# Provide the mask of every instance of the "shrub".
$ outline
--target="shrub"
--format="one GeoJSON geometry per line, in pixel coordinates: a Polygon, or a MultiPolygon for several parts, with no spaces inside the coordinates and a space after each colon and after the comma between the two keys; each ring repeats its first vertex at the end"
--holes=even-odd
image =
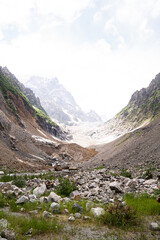
{"type": "Polygon", "coordinates": [[[101,221],[105,224],[108,224],[112,226],[121,227],[123,228],[128,227],[134,225],[136,225],[136,213],[131,207],[127,206],[128,205],[123,206],[119,203],[115,203],[108,206],[104,215],[101,215],[100,220],[101,221]]]}
{"type": "Polygon", "coordinates": [[[153,175],[151,169],[147,169],[143,175],[143,178],[148,179],[146,180],[151,179],[153,178],[153,175]]]}
{"type": "Polygon", "coordinates": [[[5,206],[6,202],[4,197],[0,192],[0,208],[3,208],[5,206]]]}
{"type": "Polygon", "coordinates": [[[56,193],[62,196],[65,196],[66,197],[70,195],[70,193],[74,191],[75,190],[77,190],[77,188],[75,184],[76,183],[71,182],[68,178],[59,178],[59,180],[60,184],[56,187],[56,193]]]}
{"type": "MultiPolygon", "coordinates": [[[[19,176],[20,177],[15,177],[13,181],[13,184],[20,188],[22,188],[26,186],[26,182],[24,178],[19,176]]],[[[15,174],[15,176],[16,176],[16,175],[15,174]]]]}
{"type": "Polygon", "coordinates": [[[132,178],[132,176],[131,172],[130,172],[126,169],[122,169],[120,175],[125,177],[132,178]]]}
{"type": "Polygon", "coordinates": [[[16,186],[21,188],[26,186],[26,181],[25,180],[26,176],[22,176],[12,175],[13,176],[7,175],[5,175],[1,177],[0,180],[2,182],[6,182],[13,181],[13,184],[16,185],[16,186]]]}

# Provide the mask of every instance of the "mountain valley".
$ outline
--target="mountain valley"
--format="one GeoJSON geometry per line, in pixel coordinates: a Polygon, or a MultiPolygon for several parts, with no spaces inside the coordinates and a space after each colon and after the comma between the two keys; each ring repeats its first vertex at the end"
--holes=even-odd
{"type": "Polygon", "coordinates": [[[77,240],[159,240],[160,222],[160,73],[155,77],[147,88],[134,93],[127,106],[118,113],[115,117],[104,123],[98,115],[93,111],[87,114],[83,112],[69,92],[55,79],[46,79],[38,77],[32,77],[26,85],[22,84],[6,67],[0,67],[0,239],[17,240],[23,239],[34,240],[46,239],[77,240]]]}

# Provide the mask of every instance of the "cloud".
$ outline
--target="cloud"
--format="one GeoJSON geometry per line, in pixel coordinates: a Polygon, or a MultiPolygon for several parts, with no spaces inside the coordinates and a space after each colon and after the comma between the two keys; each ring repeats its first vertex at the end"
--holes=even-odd
{"type": "Polygon", "coordinates": [[[0,26],[4,26],[10,24],[15,24],[19,26],[21,28],[25,28],[28,23],[31,8],[35,7],[34,6],[34,1],[30,0],[24,1],[26,0],[11,0],[13,1],[7,0],[0,0],[0,26]]]}
{"type": "Polygon", "coordinates": [[[101,22],[103,18],[102,13],[103,12],[99,11],[98,12],[97,11],[93,17],[94,24],[95,23],[97,24],[101,22]]]}
{"type": "Polygon", "coordinates": [[[0,41],[3,40],[4,36],[2,31],[0,29],[0,41]]]}
{"type": "Polygon", "coordinates": [[[36,7],[39,13],[43,15],[53,14],[53,15],[61,18],[68,22],[71,22],[80,16],[82,10],[83,10],[88,7],[93,7],[94,5],[94,1],[92,0],[57,0],[35,0],[36,4],[36,7]]]}
{"type": "Polygon", "coordinates": [[[101,1],[106,4],[98,4],[98,1],[88,0],[26,0],[0,0],[0,41],[0,50],[1,54],[0,59],[0,65],[6,66],[17,76],[23,79],[24,75],[40,75],[48,77],[58,77],[60,82],[71,92],[82,107],[87,110],[91,108],[100,113],[106,113],[110,117],[117,113],[120,109],[126,105],[132,93],[136,90],[147,86],[150,81],[159,71],[160,54],[159,22],[160,5],[157,0],[129,0],[101,1]],[[4,41],[5,29],[11,34],[11,26],[15,24],[18,28],[18,34],[10,41],[4,41]]]}

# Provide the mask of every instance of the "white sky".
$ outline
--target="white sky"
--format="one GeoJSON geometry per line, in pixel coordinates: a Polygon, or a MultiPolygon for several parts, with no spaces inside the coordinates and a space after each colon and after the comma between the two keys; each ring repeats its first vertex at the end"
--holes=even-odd
{"type": "Polygon", "coordinates": [[[147,87],[150,82],[160,71],[160,0],[26,0],[0,0],[0,65],[6,67],[21,80],[27,75],[36,75],[48,77],[58,77],[59,81],[70,91],[75,98],[78,104],[85,110],[94,109],[97,113],[107,115],[107,117],[111,117],[119,111],[127,104],[131,96],[134,91],[143,87],[147,87]]]}

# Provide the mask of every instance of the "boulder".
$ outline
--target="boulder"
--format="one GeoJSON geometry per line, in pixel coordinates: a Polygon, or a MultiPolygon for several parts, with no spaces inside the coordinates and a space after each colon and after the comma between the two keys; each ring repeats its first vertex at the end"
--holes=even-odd
{"type": "Polygon", "coordinates": [[[109,186],[111,190],[115,190],[116,193],[122,193],[122,189],[120,187],[119,183],[116,181],[112,182],[109,184],[109,186]]]}
{"type": "Polygon", "coordinates": [[[54,202],[53,202],[50,207],[50,208],[53,214],[54,213],[60,214],[61,213],[60,209],[60,205],[58,203],[54,202]]]}
{"type": "Polygon", "coordinates": [[[154,231],[160,231],[160,228],[158,224],[159,223],[153,222],[151,223],[150,224],[150,229],[154,231]]]}
{"type": "Polygon", "coordinates": [[[29,201],[29,198],[26,196],[24,195],[20,197],[16,202],[16,204],[22,204],[29,201]]]}
{"type": "Polygon", "coordinates": [[[0,229],[5,228],[7,228],[9,226],[9,222],[5,219],[1,218],[3,219],[0,219],[0,229]]]}
{"type": "Polygon", "coordinates": [[[83,212],[83,208],[78,204],[74,203],[72,207],[72,209],[76,211],[77,212],[83,212]]]}
{"type": "Polygon", "coordinates": [[[30,194],[29,197],[30,202],[35,202],[37,199],[35,195],[34,194],[30,194]]]}
{"type": "Polygon", "coordinates": [[[80,214],[82,213],[77,212],[79,213],[75,213],[74,216],[76,219],[80,219],[82,215],[80,214]]]}
{"type": "Polygon", "coordinates": [[[72,192],[71,191],[70,198],[73,200],[80,200],[81,196],[80,197],[80,192],[76,190],[72,192]]]}
{"type": "Polygon", "coordinates": [[[150,180],[146,180],[144,183],[144,185],[150,185],[158,183],[157,182],[157,180],[153,179],[148,179],[150,180]]]}
{"type": "Polygon", "coordinates": [[[43,183],[40,187],[36,187],[33,191],[33,194],[37,197],[39,197],[45,193],[46,189],[47,189],[45,184],[43,183]]]}
{"type": "Polygon", "coordinates": [[[45,210],[42,214],[43,217],[46,218],[51,218],[53,216],[50,212],[46,211],[45,210]]]}
{"type": "Polygon", "coordinates": [[[75,217],[74,216],[70,216],[68,219],[69,221],[74,222],[75,221],[75,217]]]}
{"type": "Polygon", "coordinates": [[[48,202],[59,202],[62,198],[55,193],[53,192],[52,191],[48,197],[48,202]]]}
{"type": "Polygon", "coordinates": [[[4,229],[1,231],[1,236],[2,238],[6,238],[8,240],[15,240],[16,238],[15,239],[15,234],[12,230],[4,229]]]}
{"type": "Polygon", "coordinates": [[[95,208],[91,208],[91,213],[92,213],[94,217],[98,217],[104,214],[105,212],[103,208],[99,207],[95,208]]]}

